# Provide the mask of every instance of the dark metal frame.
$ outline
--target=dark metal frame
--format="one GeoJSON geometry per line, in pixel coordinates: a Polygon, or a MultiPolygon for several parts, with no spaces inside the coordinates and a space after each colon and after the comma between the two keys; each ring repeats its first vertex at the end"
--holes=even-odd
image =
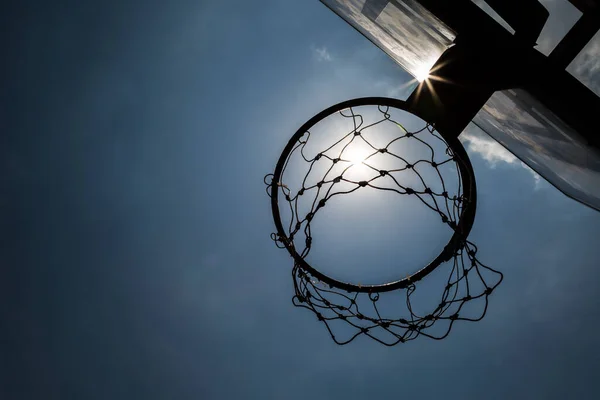
{"type": "MultiPolygon", "coordinates": [[[[588,110],[600,110],[600,98],[565,69],[600,28],[600,0],[569,0],[584,14],[548,57],[533,48],[533,38],[537,38],[548,16],[547,10],[536,0],[487,0],[495,11],[515,28],[515,36],[508,32],[470,0],[403,0],[420,4],[457,33],[455,44],[445,52],[431,70],[433,77],[418,87],[408,100],[412,112],[424,115],[426,120],[436,124],[438,129],[460,134],[495,91],[520,87],[528,92],[586,139],[591,146],[600,148],[600,135],[597,128],[596,115],[588,110]]],[[[396,0],[367,0],[363,8],[363,15],[375,20],[388,3],[396,3],[396,0]]]]}

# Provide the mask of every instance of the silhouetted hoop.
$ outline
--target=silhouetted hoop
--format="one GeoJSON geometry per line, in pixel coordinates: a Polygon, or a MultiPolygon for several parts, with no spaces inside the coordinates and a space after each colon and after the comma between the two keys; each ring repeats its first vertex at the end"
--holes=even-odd
{"type": "Polygon", "coordinates": [[[347,109],[363,106],[389,107],[404,111],[416,116],[425,121],[423,117],[409,109],[408,104],[402,100],[380,97],[368,97],[345,101],[328,108],[317,114],[300,127],[291,138],[280,156],[273,174],[268,183],[268,176],[265,180],[271,200],[271,207],[277,232],[274,236],[274,240],[281,246],[285,247],[294,259],[296,266],[328,285],[348,292],[365,293],[375,293],[386,292],[405,288],[425,277],[442,263],[456,256],[459,251],[464,248],[475,217],[477,199],[476,194],[476,183],[473,169],[465,149],[459,141],[455,132],[436,132],[440,134],[458,169],[462,183],[461,208],[458,221],[451,221],[454,232],[448,243],[437,257],[433,259],[430,263],[411,275],[391,282],[373,285],[359,285],[335,279],[323,273],[319,269],[308,263],[302,255],[297,252],[292,240],[288,236],[283,226],[279,208],[282,176],[288,159],[304,135],[314,126],[329,116],[347,109]]]}

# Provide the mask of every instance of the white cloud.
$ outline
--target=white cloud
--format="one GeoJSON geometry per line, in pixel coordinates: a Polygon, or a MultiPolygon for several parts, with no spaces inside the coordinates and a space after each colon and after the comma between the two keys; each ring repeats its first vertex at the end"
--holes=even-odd
{"type": "Polygon", "coordinates": [[[320,61],[328,61],[326,62],[332,61],[332,58],[330,54],[325,46],[321,47],[313,47],[312,49],[317,60],[320,61]]]}
{"type": "Polygon", "coordinates": [[[520,160],[487,134],[476,126],[470,125],[460,136],[461,140],[471,152],[479,154],[488,164],[490,168],[494,168],[500,163],[508,164],[516,167],[520,166],[530,172],[534,181],[534,187],[536,190],[542,187],[544,181],[541,176],[520,160]]]}
{"type": "Polygon", "coordinates": [[[503,162],[509,164],[514,164],[518,162],[518,159],[501,145],[490,137],[473,129],[468,128],[460,136],[461,140],[466,143],[470,150],[477,153],[488,162],[491,168],[495,168],[498,163],[503,162]]]}
{"type": "Polygon", "coordinates": [[[540,189],[543,185],[545,181],[546,180],[543,180],[539,174],[538,174],[532,169],[524,163],[520,161],[521,166],[525,169],[527,170],[531,173],[534,180],[534,189],[536,190],[540,189]]]}

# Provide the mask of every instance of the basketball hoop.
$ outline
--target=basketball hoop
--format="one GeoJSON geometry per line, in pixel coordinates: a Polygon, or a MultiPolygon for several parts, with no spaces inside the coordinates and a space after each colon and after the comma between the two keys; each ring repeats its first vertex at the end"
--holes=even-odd
{"type": "MultiPolygon", "coordinates": [[[[396,114],[414,116],[405,101],[387,98],[361,98],[340,103],[321,112],[304,124],[291,138],[280,157],[274,172],[265,177],[276,229],[272,237],[278,247],[287,249],[294,261],[292,271],[295,291],[293,305],[311,310],[324,323],[336,344],[346,344],[362,334],[389,346],[411,340],[421,335],[436,339],[446,338],[456,320],[478,321],[485,315],[489,296],[502,280],[501,273],[482,264],[477,257],[477,247],[467,239],[474,221],[476,206],[476,188],[474,172],[466,152],[456,136],[446,136],[427,123],[414,129],[396,118],[396,114]],[[388,282],[368,285],[340,280],[324,273],[307,259],[313,245],[311,226],[325,207],[334,207],[344,198],[362,190],[384,191],[417,198],[420,204],[439,218],[440,225],[451,232],[451,238],[440,253],[430,262],[413,273],[388,282]],[[427,312],[417,311],[412,299],[422,279],[443,267],[447,274],[438,304],[427,312]],[[319,139],[324,148],[311,153],[308,149],[315,139],[311,134],[316,125],[338,117],[351,129],[342,132],[339,140],[334,134],[330,141],[319,139]],[[397,309],[398,315],[383,315],[381,303],[397,302],[398,296],[403,296],[404,310],[397,309]],[[348,149],[357,142],[369,150],[361,162],[351,160],[348,149]],[[295,172],[289,165],[303,163],[307,172],[293,178],[289,175],[295,172]],[[382,131],[394,133],[384,143],[373,140],[382,131]],[[351,172],[359,165],[369,172],[359,178],[353,177],[351,172]],[[408,155],[401,152],[402,146],[422,147],[408,155]],[[466,306],[474,303],[480,303],[479,307],[466,306]],[[341,325],[339,335],[335,329],[341,325]],[[320,168],[322,174],[315,178],[320,168]]],[[[331,123],[332,128],[345,125],[331,123]]]]}

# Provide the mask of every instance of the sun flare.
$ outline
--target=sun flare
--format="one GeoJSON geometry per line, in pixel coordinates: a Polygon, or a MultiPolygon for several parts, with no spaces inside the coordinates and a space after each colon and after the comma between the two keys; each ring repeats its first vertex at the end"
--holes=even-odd
{"type": "Polygon", "coordinates": [[[416,71],[415,72],[415,78],[416,78],[418,82],[422,82],[429,78],[430,74],[429,76],[430,69],[428,65],[425,65],[420,68],[416,71]]]}

